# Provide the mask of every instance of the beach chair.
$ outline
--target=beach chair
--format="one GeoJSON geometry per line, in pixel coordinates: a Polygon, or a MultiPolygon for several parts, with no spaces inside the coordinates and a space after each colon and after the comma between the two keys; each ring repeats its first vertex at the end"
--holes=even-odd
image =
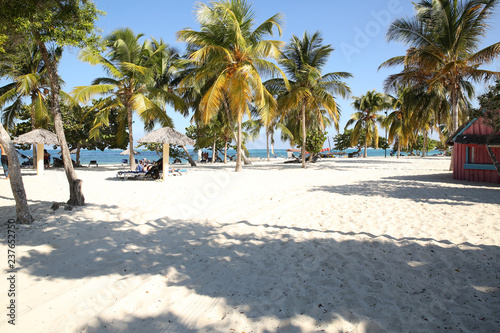
{"type": "Polygon", "coordinates": [[[128,164],[128,159],[122,159],[121,162],[122,166],[128,164]]]}
{"type": "Polygon", "coordinates": [[[98,167],[98,164],[96,160],[91,160],[88,166],[89,167],[93,165],[94,166],[98,167]]]}

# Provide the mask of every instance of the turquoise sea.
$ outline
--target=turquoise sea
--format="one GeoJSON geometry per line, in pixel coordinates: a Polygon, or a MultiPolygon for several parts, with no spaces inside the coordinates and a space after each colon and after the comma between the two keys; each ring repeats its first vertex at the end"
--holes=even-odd
{"type": "MultiPolygon", "coordinates": [[[[80,163],[84,165],[88,164],[91,160],[95,160],[100,164],[120,164],[124,158],[128,160],[128,155],[125,156],[120,154],[123,150],[106,150],[102,151],[98,150],[86,150],[82,149],[80,152],[80,163]]],[[[151,161],[157,160],[161,157],[154,152],[137,150],[141,153],[136,155],[136,159],[141,159],[145,158],[151,161]]],[[[249,149],[250,157],[253,158],[267,158],[267,149],[249,149]]],[[[368,149],[367,153],[369,157],[376,156],[384,156],[385,153],[383,149],[368,149]]],[[[282,158],[286,158],[287,154],[286,149],[274,149],[275,157],[282,158]]],[[[60,158],[59,150],[47,149],[47,150],[52,157],[60,158]]],[[[27,151],[18,151],[25,156],[32,156],[32,150],[27,151]]],[[[189,150],[194,160],[198,160],[198,154],[192,150],[189,150]]],[[[235,150],[229,150],[227,155],[235,155],[235,150]]],[[[428,155],[438,154],[440,151],[430,151],[428,155]]],[[[356,151],[356,149],[347,149],[346,152],[348,153],[356,151]]],[[[387,156],[389,159],[391,150],[387,148],[387,156]]],[[[27,161],[20,156],[20,162],[27,161]]],[[[74,160],[76,155],[71,155],[74,160]]],[[[211,151],[209,151],[209,155],[211,156],[211,151]]],[[[298,156],[299,152],[294,154],[298,156]]],[[[170,162],[172,163],[173,159],[171,158],[170,162]]],[[[187,160],[183,160],[182,162],[187,162],[187,160]]]]}

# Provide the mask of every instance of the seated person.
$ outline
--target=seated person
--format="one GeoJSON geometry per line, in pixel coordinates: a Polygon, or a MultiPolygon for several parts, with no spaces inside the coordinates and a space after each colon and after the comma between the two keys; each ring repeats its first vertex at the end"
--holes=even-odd
{"type": "Polygon", "coordinates": [[[137,165],[136,170],[137,171],[141,172],[145,172],[144,168],[143,161],[139,161],[141,162],[137,165]]]}

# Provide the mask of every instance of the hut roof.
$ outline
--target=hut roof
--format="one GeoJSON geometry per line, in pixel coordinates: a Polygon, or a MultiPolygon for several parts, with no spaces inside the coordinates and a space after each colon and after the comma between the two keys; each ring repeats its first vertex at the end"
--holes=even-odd
{"type": "Polygon", "coordinates": [[[169,127],[164,127],[147,134],[136,142],[141,143],[163,143],[179,145],[194,145],[195,141],[186,136],[169,127]]]}
{"type": "MultiPolygon", "coordinates": [[[[470,134],[464,134],[468,129],[470,127],[478,120],[484,118],[481,116],[476,118],[470,119],[461,125],[444,143],[449,146],[453,146],[455,142],[463,144],[486,144],[486,139],[488,135],[470,134]],[[485,138],[479,138],[484,137],[485,138]]],[[[497,144],[498,139],[493,138],[490,144],[497,144]]],[[[500,109],[495,112],[500,113],[500,109]]],[[[486,108],[482,113],[486,112],[486,108]]]]}
{"type": "Polygon", "coordinates": [[[14,140],[14,143],[19,144],[23,144],[40,143],[48,145],[58,145],[59,143],[56,134],[44,129],[37,129],[19,136],[18,138],[14,140]]]}
{"type": "MultiPolygon", "coordinates": [[[[127,149],[123,151],[119,154],[122,155],[129,155],[129,149],[127,149]]],[[[140,152],[133,150],[133,154],[136,155],[140,154],[140,152]]]]}
{"type": "MultiPolygon", "coordinates": [[[[488,137],[488,135],[468,134],[466,135],[457,135],[454,140],[455,143],[468,144],[475,144],[482,145],[486,144],[486,141],[488,137]]],[[[492,145],[500,145],[500,135],[498,134],[494,135],[490,141],[491,146],[492,145]]]]}

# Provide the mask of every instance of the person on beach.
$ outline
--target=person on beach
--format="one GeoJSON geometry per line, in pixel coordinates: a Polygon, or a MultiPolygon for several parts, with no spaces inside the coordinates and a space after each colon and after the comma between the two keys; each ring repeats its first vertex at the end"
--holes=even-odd
{"type": "Polygon", "coordinates": [[[4,170],[4,172],[6,179],[9,179],[8,160],[8,158],[5,149],[0,145],[1,163],[4,170]]]}
{"type": "Polygon", "coordinates": [[[139,163],[136,168],[136,171],[143,172],[144,172],[144,163],[141,159],[141,161],[139,161],[139,163]]]}
{"type": "Polygon", "coordinates": [[[48,153],[46,149],[44,149],[44,166],[45,168],[49,168],[50,166],[50,159],[51,155],[48,153]]]}

